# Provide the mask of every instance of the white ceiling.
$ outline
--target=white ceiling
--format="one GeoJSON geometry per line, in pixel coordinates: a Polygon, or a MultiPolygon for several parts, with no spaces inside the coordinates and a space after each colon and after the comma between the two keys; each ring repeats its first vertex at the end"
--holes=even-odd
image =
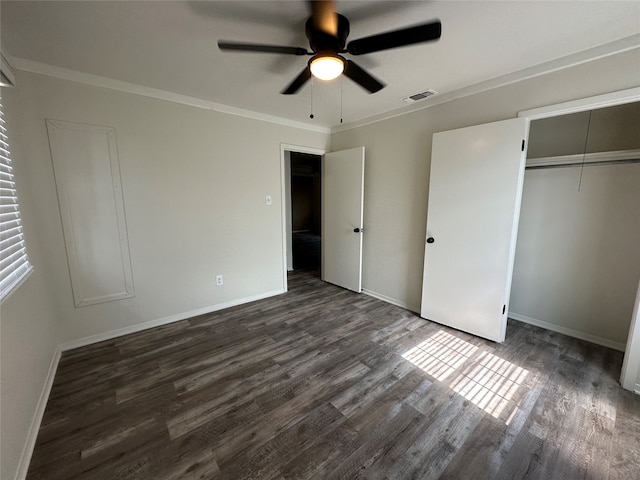
{"type": "Polygon", "coordinates": [[[17,2],[2,0],[1,5],[1,39],[3,52],[8,55],[176,93],[235,107],[326,127],[339,125],[342,87],[344,122],[348,123],[405,107],[402,97],[430,88],[444,94],[568,55],[632,36],[640,37],[640,1],[412,1],[337,1],[337,10],[350,19],[351,27],[350,40],[439,18],[442,23],[442,38],[437,42],[351,57],[388,86],[376,94],[369,94],[347,79],[315,83],[313,87],[313,120],[309,119],[312,87],[308,83],[297,95],[285,96],[278,93],[305,67],[307,57],[218,51],[217,39],[309,47],[303,31],[309,8],[305,1],[215,1],[205,2],[183,1],[75,1],[17,2]]]}

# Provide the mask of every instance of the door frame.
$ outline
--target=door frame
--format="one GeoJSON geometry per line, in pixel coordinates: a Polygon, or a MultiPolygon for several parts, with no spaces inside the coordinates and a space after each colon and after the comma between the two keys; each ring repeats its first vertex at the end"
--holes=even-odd
{"type": "Polygon", "coordinates": [[[291,214],[290,210],[291,204],[291,194],[289,178],[291,174],[290,165],[290,152],[318,155],[322,157],[327,153],[327,149],[280,143],[281,197],[282,248],[283,262],[282,268],[283,274],[283,291],[288,292],[288,281],[287,277],[288,269],[288,257],[289,239],[291,228],[291,214]]]}
{"type": "MultiPolygon", "coordinates": [[[[576,100],[518,112],[518,117],[523,117],[532,120],[547,118],[608,107],[636,102],[640,102],[640,87],[628,89],[576,100]]],[[[635,391],[640,394],[640,283],[639,283],[626,346],[621,374],[620,382],[624,389],[635,391]]]]}

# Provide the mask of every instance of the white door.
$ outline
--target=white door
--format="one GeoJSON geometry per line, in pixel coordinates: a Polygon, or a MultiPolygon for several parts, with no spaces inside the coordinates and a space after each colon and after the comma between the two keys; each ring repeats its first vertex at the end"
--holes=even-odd
{"type": "Polygon", "coordinates": [[[504,341],[512,275],[526,155],[524,145],[528,135],[529,121],[520,118],[433,134],[421,311],[421,317],[498,342],[504,341]]]}
{"type": "Polygon", "coordinates": [[[322,279],[326,281],[359,293],[362,289],[362,249],[364,182],[364,146],[347,150],[325,154],[323,160],[322,199],[322,279]]]}

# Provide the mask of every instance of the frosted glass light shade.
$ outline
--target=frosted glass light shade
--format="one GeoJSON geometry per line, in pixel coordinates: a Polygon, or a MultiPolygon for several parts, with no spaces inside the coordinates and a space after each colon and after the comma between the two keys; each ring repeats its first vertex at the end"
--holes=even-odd
{"type": "Polygon", "coordinates": [[[310,66],[311,73],[317,78],[324,80],[331,80],[337,78],[344,70],[344,63],[342,59],[336,56],[325,56],[323,57],[319,57],[311,61],[310,66]]]}

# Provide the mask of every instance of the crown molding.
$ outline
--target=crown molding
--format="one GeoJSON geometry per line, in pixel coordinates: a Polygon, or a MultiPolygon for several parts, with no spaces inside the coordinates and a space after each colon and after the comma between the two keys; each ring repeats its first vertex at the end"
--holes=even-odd
{"type": "Polygon", "coordinates": [[[207,100],[126,82],[17,57],[6,55],[14,69],[53,77],[176,103],[285,126],[326,134],[338,133],[376,123],[498,88],[593,61],[640,48],[640,34],[635,34],[624,38],[494,78],[450,92],[433,96],[417,104],[402,107],[331,128],[319,126],[222,104],[207,100]]]}
{"type": "Polygon", "coordinates": [[[564,115],[613,106],[636,102],[640,101],[640,87],[637,87],[628,89],[561,103],[523,111],[518,113],[518,117],[522,117],[534,120],[564,115]]]}
{"type": "Polygon", "coordinates": [[[576,66],[582,64],[640,48],[640,34],[635,34],[624,38],[536,65],[447,93],[432,96],[416,104],[403,107],[332,128],[331,133],[337,133],[361,127],[429,108],[452,101],[526,80],[576,66]]]}
{"type": "Polygon", "coordinates": [[[326,134],[331,134],[331,129],[327,127],[322,127],[280,117],[222,104],[198,98],[135,84],[65,68],[17,57],[11,57],[11,64],[15,70],[38,74],[113,90],[171,102],[203,109],[289,127],[326,134]]]}
{"type": "Polygon", "coordinates": [[[0,53],[0,87],[15,87],[15,78],[12,66],[11,65],[2,53],[0,53]]]}

